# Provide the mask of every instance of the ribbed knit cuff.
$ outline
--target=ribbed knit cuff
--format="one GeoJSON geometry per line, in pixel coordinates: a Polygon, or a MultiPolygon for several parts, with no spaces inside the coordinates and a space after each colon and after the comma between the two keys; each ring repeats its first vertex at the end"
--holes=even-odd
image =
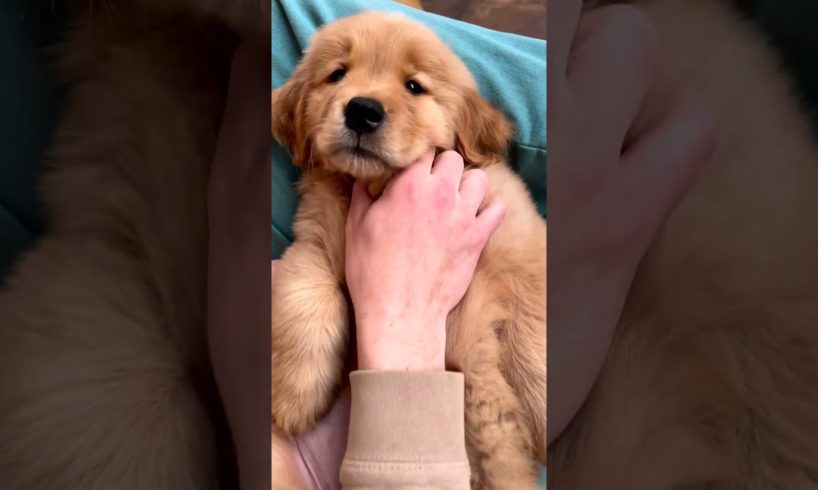
{"type": "Polygon", "coordinates": [[[464,423],[464,382],[462,373],[437,372],[357,371],[350,374],[352,399],[347,450],[341,470],[341,480],[344,488],[437,489],[469,489],[469,468],[465,448],[464,423]]]}

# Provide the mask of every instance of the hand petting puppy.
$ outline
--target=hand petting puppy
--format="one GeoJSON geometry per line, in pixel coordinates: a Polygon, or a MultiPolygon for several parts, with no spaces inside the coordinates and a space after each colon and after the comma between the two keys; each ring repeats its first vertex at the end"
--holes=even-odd
{"type": "Polygon", "coordinates": [[[390,181],[380,198],[376,202],[370,197],[362,184],[355,183],[347,222],[346,271],[348,287],[355,310],[359,370],[445,370],[446,317],[463,297],[470,283],[481,251],[505,214],[505,204],[495,199],[483,205],[488,183],[484,171],[477,169],[464,171],[463,157],[448,150],[435,158],[431,152],[390,181]]]}
{"type": "Polygon", "coordinates": [[[670,102],[663,119],[635,134],[634,125],[655,75],[660,54],[657,34],[646,16],[631,6],[614,6],[593,10],[581,16],[580,0],[563,0],[550,6],[551,34],[549,45],[548,97],[549,159],[549,363],[549,399],[548,442],[562,432],[589,394],[601,368],[638,264],[668,215],[693,182],[703,164],[708,162],[716,142],[714,122],[691,94],[678,93],[670,102]]]}

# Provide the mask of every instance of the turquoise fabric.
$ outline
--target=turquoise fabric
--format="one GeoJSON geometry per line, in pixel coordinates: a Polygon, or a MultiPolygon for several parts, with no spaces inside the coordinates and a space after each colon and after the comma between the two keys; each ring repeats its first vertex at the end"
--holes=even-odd
{"type": "MultiPolygon", "coordinates": [[[[275,0],[272,6],[272,88],[282,86],[289,77],[314,32],[321,26],[339,18],[367,9],[402,13],[430,27],[460,56],[476,78],[482,95],[498,106],[515,125],[516,133],[510,149],[509,161],[524,179],[536,200],[542,215],[546,214],[546,181],[545,168],[546,146],[546,43],[540,40],[494,31],[414,9],[386,0],[352,0],[346,1],[324,0],[275,0]]],[[[291,222],[297,203],[297,197],[294,187],[298,175],[285,152],[274,143],[272,166],[272,197],[273,258],[278,258],[292,239],[291,222]]]]}

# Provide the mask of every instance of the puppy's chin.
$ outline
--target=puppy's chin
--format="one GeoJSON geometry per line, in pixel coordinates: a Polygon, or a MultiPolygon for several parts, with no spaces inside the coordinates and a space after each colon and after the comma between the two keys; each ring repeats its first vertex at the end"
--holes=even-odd
{"type": "Polygon", "coordinates": [[[393,175],[399,169],[389,164],[375,154],[365,151],[353,149],[342,149],[335,151],[321,159],[325,168],[329,170],[346,174],[358,179],[367,180],[374,180],[387,179],[393,175]]]}

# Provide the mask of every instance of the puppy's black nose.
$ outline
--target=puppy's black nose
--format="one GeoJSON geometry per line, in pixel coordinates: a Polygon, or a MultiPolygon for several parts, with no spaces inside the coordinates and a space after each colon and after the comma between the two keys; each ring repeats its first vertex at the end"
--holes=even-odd
{"type": "Polygon", "coordinates": [[[345,121],[345,125],[350,129],[360,134],[373,132],[380,126],[384,119],[385,113],[383,106],[379,101],[371,98],[359,97],[355,97],[350,100],[346,106],[344,113],[345,121]]]}

